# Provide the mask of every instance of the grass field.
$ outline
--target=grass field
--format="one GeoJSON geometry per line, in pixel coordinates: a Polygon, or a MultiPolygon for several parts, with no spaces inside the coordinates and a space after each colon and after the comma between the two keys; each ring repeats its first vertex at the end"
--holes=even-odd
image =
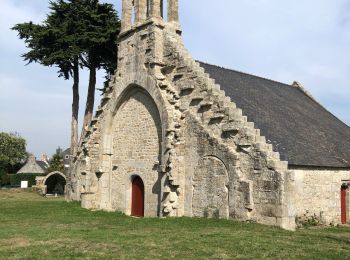
{"type": "Polygon", "coordinates": [[[14,190],[10,191],[0,190],[0,259],[70,259],[74,258],[95,259],[167,259],[171,258],[184,259],[254,259],[270,258],[277,259],[350,259],[350,228],[343,227],[331,228],[316,228],[299,230],[295,232],[290,232],[275,228],[261,225],[222,220],[194,219],[187,218],[161,219],[138,219],[127,217],[117,213],[95,212],[81,209],[77,203],[67,203],[62,199],[47,199],[33,193],[14,190]]]}

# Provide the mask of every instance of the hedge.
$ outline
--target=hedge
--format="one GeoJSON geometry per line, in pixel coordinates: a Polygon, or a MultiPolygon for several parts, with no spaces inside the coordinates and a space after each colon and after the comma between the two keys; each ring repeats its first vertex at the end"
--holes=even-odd
{"type": "Polygon", "coordinates": [[[35,177],[39,176],[41,175],[35,174],[17,174],[13,175],[10,175],[10,180],[11,186],[19,186],[21,185],[21,181],[28,181],[28,187],[32,187],[32,186],[36,185],[35,177]]]}
{"type": "Polygon", "coordinates": [[[0,168],[0,187],[2,186],[6,186],[10,185],[10,177],[4,170],[3,172],[0,168]]]}
{"type": "Polygon", "coordinates": [[[42,176],[41,175],[35,174],[8,174],[0,173],[0,186],[7,186],[18,187],[21,185],[21,181],[28,181],[28,187],[31,187],[36,184],[35,178],[38,176],[42,176]]]}

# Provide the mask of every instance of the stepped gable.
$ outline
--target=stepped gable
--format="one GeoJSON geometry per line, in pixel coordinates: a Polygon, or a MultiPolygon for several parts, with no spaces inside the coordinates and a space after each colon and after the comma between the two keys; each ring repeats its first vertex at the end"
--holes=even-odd
{"type": "Polygon", "coordinates": [[[318,103],[302,89],[293,85],[289,85],[228,69],[205,63],[199,62],[201,67],[216,81],[237,106],[243,110],[243,114],[247,116],[249,121],[254,122],[256,127],[261,130],[261,134],[265,136],[268,143],[272,144],[275,151],[279,152],[282,160],[288,161],[290,166],[310,166],[344,168],[350,167],[350,127],[334,116],[318,103]]]}

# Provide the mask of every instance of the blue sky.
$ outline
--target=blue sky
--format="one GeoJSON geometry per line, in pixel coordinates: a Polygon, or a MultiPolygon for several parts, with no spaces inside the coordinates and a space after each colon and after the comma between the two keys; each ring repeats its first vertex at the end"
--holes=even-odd
{"type": "MultiPolygon", "coordinates": [[[[280,0],[247,0],[243,1],[229,0],[180,0],[180,14],[185,44],[195,59],[288,83],[298,80],[322,105],[350,126],[350,0],[296,0],[292,1],[280,0]]],[[[41,22],[47,13],[48,0],[0,0],[0,131],[11,132],[16,131],[26,138],[28,144],[27,149],[38,156],[43,153],[53,154],[57,145],[65,148],[69,146],[70,136],[71,99],[71,82],[58,78],[55,68],[48,68],[33,64],[26,66],[20,55],[25,52],[24,43],[17,38],[16,33],[8,29],[15,24],[28,21],[41,22]]],[[[84,109],[87,82],[87,73],[83,72],[81,82],[81,113],[84,109]]],[[[114,3],[120,12],[121,0],[107,0],[103,2],[114,3]]],[[[102,84],[103,73],[99,73],[99,84],[102,84]]]]}

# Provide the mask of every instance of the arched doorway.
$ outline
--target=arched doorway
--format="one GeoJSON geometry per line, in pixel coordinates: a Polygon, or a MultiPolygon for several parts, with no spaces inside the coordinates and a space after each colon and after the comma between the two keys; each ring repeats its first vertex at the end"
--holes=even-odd
{"type": "Polygon", "coordinates": [[[55,194],[62,195],[65,193],[66,179],[64,175],[61,173],[58,172],[50,174],[46,177],[44,184],[46,187],[46,194],[55,194]]]}
{"type": "Polygon", "coordinates": [[[342,224],[346,224],[348,219],[347,213],[347,199],[348,187],[346,186],[342,186],[341,189],[341,222],[342,224]]]}
{"type": "Polygon", "coordinates": [[[144,216],[144,184],[142,180],[139,176],[137,176],[133,178],[132,185],[132,195],[131,216],[142,217],[144,216]]]}

